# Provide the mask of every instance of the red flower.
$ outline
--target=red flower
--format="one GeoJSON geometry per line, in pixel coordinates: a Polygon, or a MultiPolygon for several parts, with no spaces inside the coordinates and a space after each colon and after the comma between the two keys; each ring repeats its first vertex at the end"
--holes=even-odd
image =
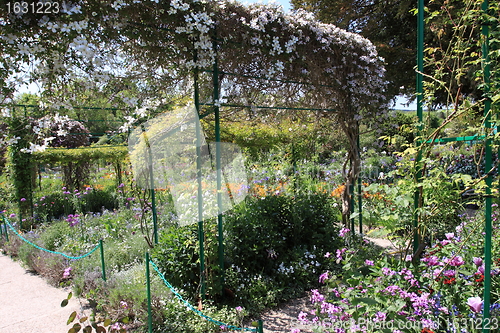
{"type": "Polygon", "coordinates": [[[480,276],[476,279],[474,280],[478,283],[482,283],[484,280],[484,274],[478,273],[475,274],[476,276],[480,276]]]}
{"type": "Polygon", "coordinates": [[[444,284],[448,284],[450,285],[456,282],[454,281],[457,280],[453,277],[449,279],[444,279],[444,284]]]}
{"type": "Polygon", "coordinates": [[[421,333],[436,333],[434,332],[428,328],[425,328],[421,330],[421,333]]]}

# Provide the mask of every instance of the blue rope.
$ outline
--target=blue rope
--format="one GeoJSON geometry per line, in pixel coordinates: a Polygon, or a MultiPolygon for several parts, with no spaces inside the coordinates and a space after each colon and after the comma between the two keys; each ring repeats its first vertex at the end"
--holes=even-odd
{"type": "Polygon", "coordinates": [[[227,329],[239,331],[257,332],[257,328],[243,328],[225,324],[206,315],[194,307],[178,293],[172,285],[168,282],[164,276],[159,270],[155,263],[151,259],[150,261],[151,265],[158,274],[165,284],[178,299],[189,309],[194,312],[199,316],[219,326],[223,326],[227,329]]]}
{"type": "Polygon", "coordinates": [[[50,253],[61,255],[71,260],[79,260],[91,255],[94,252],[100,247],[100,244],[96,245],[91,251],[84,255],[73,257],[75,256],[70,256],[61,252],[53,251],[43,248],[31,242],[18,233],[16,229],[12,226],[4,215],[2,215],[4,221],[8,226],[20,239],[34,247],[40,250],[50,253]]]}

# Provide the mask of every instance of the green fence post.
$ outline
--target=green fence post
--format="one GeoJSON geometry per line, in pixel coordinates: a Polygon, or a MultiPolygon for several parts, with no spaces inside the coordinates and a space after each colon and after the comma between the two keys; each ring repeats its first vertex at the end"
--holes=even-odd
{"type": "MultiPolygon", "coordinates": [[[[417,114],[420,124],[423,120],[423,73],[424,67],[423,63],[424,53],[424,0],[418,0],[417,30],[417,71],[416,75],[417,109],[417,114]]],[[[420,197],[419,190],[417,189],[414,194],[414,226],[413,249],[413,254],[417,251],[420,241],[418,219],[418,215],[417,208],[419,207],[420,197]]],[[[417,168],[416,181],[420,183],[421,173],[420,167],[421,153],[420,150],[417,154],[416,160],[417,168]]],[[[420,135],[422,130],[421,124],[418,125],[418,135],[420,135]]],[[[421,145],[417,142],[417,147],[421,145]]]]}
{"type": "Polygon", "coordinates": [[[99,243],[100,249],[101,258],[102,272],[102,277],[105,282],[107,280],[106,277],[105,260],[104,255],[103,240],[101,239],[99,243]]]}
{"type": "Polygon", "coordinates": [[[5,221],[5,216],[4,218],[4,224],[6,239],[7,242],[9,242],[9,238],[8,234],[7,223],[5,221]]]}
{"type": "Polygon", "coordinates": [[[148,318],[148,333],[152,333],[152,319],[151,298],[150,277],[150,263],[149,252],[146,252],[146,278],[147,296],[147,300],[148,306],[147,304],[148,318]]]}
{"type": "MultiPolygon", "coordinates": [[[[485,219],[484,254],[484,260],[485,264],[484,275],[483,307],[482,333],[490,332],[490,313],[491,263],[492,231],[492,220],[491,216],[492,208],[491,188],[492,182],[492,177],[490,173],[486,179],[485,219]]],[[[490,70],[489,47],[489,26],[483,21],[481,34],[483,36],[482,51],[483,74],[484,84],[483,92],[486,97],[484,107],[484,125],[486,132],[485,170],[488,171],[492,168],[492,152],[490,132],[491,128],[491,117],[490,113],[491,107],[491,100],[489,95],[490,89],[490,70]]],[[[487,14],[489,10],[489,0],[484,0],[482,4],[482,11],[487,14]]]]}
{"type": "Polygon", "coordinates": [[[218,251],[220,275],[221,292],[222,292],[225,284],[224,268],[224,250],[223,227],[223,219],[222,212],[223,208],[222,201],[222,192],[221,194],[222,186],[221,146],[220,125],[220,109],[219,105],[220,97],[219,88],[220,90],[219,77],[219,71],[218,64],[216,35],[213,42],[213,47],[216,55],[213,67],[213,91],[214,107],[215,125],[214,123],[216,150],[216,171],[217,193],[217,206],[218,212],[217,216],[218,226],[218,251]]]}
{"type": "Polygon", "coordinates": [[[259,319],[258,322],[258,327],[257,329],[258,333],[263,333],[263,320],[259,319]]]}
{"type": "MultiPolygon", "coordinates": [[[[197,193],[198,207],[198,236],[199,242],[200,264],[200,271],[201,299],[205,299],[206,282],[205,279],[205,268],[204,245],[204,237],[203,214],[203,203],[202,180],[202,171],[201,148],[201,125],[200,121],[195,121],[196,131],[196,152],[197,156],[196,160],[197,170],[197,183],[198,189],[197,193]]],[[[196,110],[198,117],[200,114],[199,89],[199,73],[197,68],[194,69],[194,101],[196,110]]],[[[195,63],[197,63],[197,54],[195,54],[195,63]]]]}

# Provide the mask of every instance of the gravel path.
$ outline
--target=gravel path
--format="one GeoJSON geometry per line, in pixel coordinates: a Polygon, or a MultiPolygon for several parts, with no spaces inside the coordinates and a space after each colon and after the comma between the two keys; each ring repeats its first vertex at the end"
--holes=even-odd
{"type": "Polygon", "coordinates": [[[69,291],[64,289],[52,287],[46,283],[44,279],[29,272],[22,268],[19,263],[13,261],[7,256],[0,254],[0,333],[67,333],[71,326],[66,325],[69,315],[74,311],[80,312],[80,303],[76,298],[72,298],[67,306],[63,308],[60,305],[63,299],[67,298],[69,291]]]}

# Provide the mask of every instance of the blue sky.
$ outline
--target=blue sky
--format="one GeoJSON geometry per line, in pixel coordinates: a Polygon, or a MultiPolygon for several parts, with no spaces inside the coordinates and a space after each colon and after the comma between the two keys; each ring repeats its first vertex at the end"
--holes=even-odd
{"type": "Polygon", "coordinates": [[[244,4],[247,3],[276,3],[282,5],[285,11],[286,12],[291,10],[291,6],[290,1],[286,0],[243,0],[238,0],[244,4]]]}

